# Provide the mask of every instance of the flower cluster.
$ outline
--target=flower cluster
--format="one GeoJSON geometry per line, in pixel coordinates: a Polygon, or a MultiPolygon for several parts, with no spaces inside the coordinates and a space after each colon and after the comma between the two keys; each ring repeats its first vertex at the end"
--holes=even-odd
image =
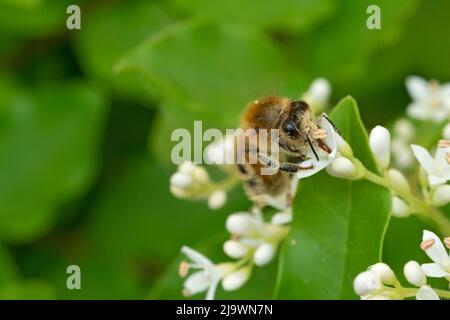
{"type": "MultiPolygon", "coordinates": [[[[265,204],[279,210],[271,216],[270,221],[265,221],[262,209],[255,206],[248,212],[238,212],[230,214],[226,221],[226,228],[232,237],[223,244],[224,253],[234,260],[216,264],[202,254],[186,246],[182,247],[182,252],[190,260],[181,262],[179,269],[180,277],[186,277],[183,293],[186,297],[199,293],[206,292],[206,299],[213,299],[219,283],[225,291],[237,290],[247,282],[251,275],[254,267],[262,267],[270,263],[276,255],[280,243],[286,236],[289,230],[289,225],[292,220],[292,210],[285,194],[276,198],[268,197],[265,204]],[[190,270],[195,270],[189,276],[190,270]]],[[[226,200],[226,189],[236,181],[232,178],[219,183],[213,182],[204,168],[194,164],[187,162],[179,166],[177,172],[172,175],[170,188],[172,193],[179,198],[198,200],[207,199],[210,208],[220,208],[226,200]]],[[[310,176],[331,165],[335,174],[348,174],[349,169],[342,162],[346,159],[340,152],[347,155],[351,150],[347,143],[339,136],[325,114],[320,120],[319,125],[326,133],[324,141],[332,152],[326,152],[317,148],[317,156],[310,150],[304,167],[311,165],[311,169],[300,171],[292,181],[291,192],[295,193],[297,179],[302,179],[310,176]]],[[[235,140],[233,135],[209,145],[205,151],[206,161],[217,166],[233,178],[236,170],[224,164],[233,162],[225,157],[233,154],[235,140]]],[[[311,85],[303,97],[317,113],[327,106],[330,93],[330,84],[324,79],[317,79],[311,85]]]]}
{"type": "MultiPolygon", "coordinates": [[[[356,276],[353,283],[355,292],[363,299],[368,300],[399,300],[414,297],[418,300],[439,300],[441,297],[446,298],[450,298],[450,291],[434,289],[427,283],[427,277],[446,278],[450,283],[450,259],[449,255],[446,251],[444,245],[438,237],[432,232],[425,230],[423,233],[423,240],[420,246],[434,262],[420,265],[417,261],[410,261],[405,264],[403,270],[404,275],[407,281],[415,287],[411,288],[406,288],[401,285],[391,268],[386,263],[378,263],[370,267],[365,271],[356,276]]],[[[444,238],[445,245],[450,249],[450,238],[444,238]]]]}
{"type": "Polygon", "coordinates": [[[226,241],[223,245],[223,249],[226,254],[236,261],[215,264],[200,253],[186,246],[182,248],[182,252],[189,258],[190,262],[183,261],[180,265],[179,272],[180,276],[185,277],[190,269],[198,270],[187,277],[184,283],[183,295],[187,296],[207,291],[206,299],[213,299],[218,284],[221,283],[224,290],[229,291],[233,291],[239,289],[247,282],[251,275],[254,266],[261,267],[266,265],[273,260],[276,254],[277,248],[281,240],[286,236],[288,229],[282,225],[289,223],[291,218],[291,212],[280,212],[274,215],[270,223],[265,222],[261,212],[257,207],[251,212],[240,212],[232,214],[227,218],[226,225],[227,230],[231,233],[231,239],[226,241]]]}
{"type": "MultiPolygon", "coordinates": [[[[393,125],[393,137],[386,127],[376,126],[369,133],[369,146],[379,170],[372,172],[355,155],[351,147],[341,136],[325,114],[319,118],[318,124],[324,135],[323,142],[330,148],[326,152],[320,148],[308,150],[302,165],[303,169],[295,173],[289,193],[294,196],[298,181],[325,169],[331,176],[352,180],[367,180],[390,190],[392,197],[392,216],[403,218],[413,215],[437,228],[443,234],[450,234],[450,221],[439,209],[450,202],[450,187],[447,183],[450,179],[450,123],[445,126],[440,140],[432,154],[426,148],[412,143],[417,137],[414,122],[401,118],[393,125]],[[420,181],[416,191],[413,185],[399,169],[408,169],[407,175],[411,175],[410,167],[417,161],[420,165],[419,176],[411,181],[420,181]]],[[[275,198],[268,196],[263,203],[278,210],[268,221],[264,217],[263,208],[255,206],[248,212],[233,213],[227,217],[226,228],[231,236],[223,245],[223,250],[232,261],[215,264],[201,254],[185,246],[182,251],[192,262],[181,262],[180,275],[186,277],[190,269],[198,270],[186,278],[183,293],[187,296],[206,291],[208,299],[212,299],[219,282],[225,291],[237,290],[247,282],[255,267],[265,266],[276,257],[278,248],[288,233],[292,219],[292,210],[287,194],[275,198]]],[[[450,259],[444,247],[450,247],[450,238],[444,238],[444,245],[435,234],[425,230],[421,247],[434,262],[421,265],[412,260],[404,265],[404,276],[415,288],[403,288],[388,264],[380,263],[371,266],[354,279],[354,291],[364,299],[403,299],[407,298],[428,299],[450,298],[450,292],[431,288],[427,282],[427,277],[444,277],[450,281],[450,259]]],[[[215,164],[230,177],[219,183],[213,182],[204,168],[190,163],[183,163],[171,179],[171,192],[179,198],[206,200],[211,208],[219,208],[226,202],[226,191],[238,181],[235,166],[224,166],[228,150],[234,149],[235,137],[228,137],[209,146],[205,153],[210,164],[215,164]]],[[[409,92],[414,101],[408,106],[407,114],[416,120],[443,121],[450,116],[449,84],[440,85],[436,82],[429,82],[417,77],[409,77],[406,83],[409,92]]],[[[303,97],[316,112],[321,112],[327,104],[331,88],[325,79],[316,79],[303,97]]]]}
{"type": "Polygon", "coordinates": [[[177,172],[173,174],[170,180],[170,190],[177,198],[192,199],[207,199],[209,207],[212,209],[216,209],[220,208],[225,204],[227,197],[226,192],[218,185],[212,182],[206,169],[198,165],[196,165],[191,162],[185,162],[179,166],[177,172]]]}
{"type": "MultiPolygon", "coordinates": [[[[412,119],[416,121],[438,123],[444,123],[449,121],[450,117],[450,83],[440,84],[435,80],[427,81],[419,76],[411,76],[406,79],[406,88],[413,101],[407,107],[407,115],[412,119]]],[[[394,137],[392,141],[391,147],[396,166],[401,169],[409,169],[414,165],[413,155],[409,146],[417,135],[416,130],[412,122],[405,118],[398,119],[394,126],[394,137]]],[[[450,123],[446,123],[442,132],[442,137],[450,141],[450,123]]]]}

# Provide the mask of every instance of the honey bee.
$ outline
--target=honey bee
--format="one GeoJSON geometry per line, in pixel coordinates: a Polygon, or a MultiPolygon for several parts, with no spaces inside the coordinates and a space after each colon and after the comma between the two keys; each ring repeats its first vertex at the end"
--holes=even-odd
{"type": "MultiPolygon", "coordinates": [[[[259,146],[253,147],[248,143],[241,144],[236,143],[237,152],[242,151],[247,161],[252,156],[256,156],[258,160],[255,164],[248,161],[244,163],[238,162],[237,166],[240,177],[243,181],[245,190],[250,199],[254,201],[256,205],[264,206],[267,196],[275,197],[286,194],[288,205],[291,201],[290,183],[294,174],[301,170],[313,169],[313,165],[303,166],[302,162],[307,159],[307,152],[309,147],[316,160],[320,160],[314,146],[318,147],[330,154],[331,150],[323,140],[327,135],[326,131],[320,128],[318,124],[319,118],[315,118],[311,109],[306,102],[299,100],[293,100],[283,97],[266,97],[248,104],[242,114],[240,128],[244,130],[253,129],[258,133],[261,129],[266,130],[277,129],[278,136],[275,141],[269,134],[268,146],[274,146],[270,143],[277,143],[279,147],[278,161],[271,158],[261,152],[259,146]],[[277,168],[272,175],[262,174],[262,167],[277,168]]],[[[330,120],[325,118],[332,124],[330,120]]]]}

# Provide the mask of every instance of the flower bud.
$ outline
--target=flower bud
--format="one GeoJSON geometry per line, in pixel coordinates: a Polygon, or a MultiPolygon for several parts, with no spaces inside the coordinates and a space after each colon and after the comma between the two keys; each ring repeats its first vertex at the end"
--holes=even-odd
{"type": "Polygon", "coordinates": [[[426,285],[422,286],[416,293],[416,300],[440,300],[439,296],[430,286],[426,285]]]}
{"type": "Polygon", "coordinates": [[[444,139],[449,140],[450,140],[450,123],[446,124],[443,130],[442,135],[444,139]]]}
{"type": "Polygon", "coordinates": [[[178,171],[183,172],[189,174],[191,174],[193,172],[196,167],[196,165],[190,161],[185,161],[178,167],[178,171]]]}
{"type": "Polygon", "coordinates": [[[272,244],[268,243],[263,243],[265,244],[260,245],[256,250],[253,257],[254,261],[257,266],[263,266],[269,263],[273,258],[275,254],[275,248],[272,244]]]}
{"type": "Polygon", "coordinates": [[[415,286],[420,287],[426,284],[426,277],[420,265],[415,261],[409,261],[409,262],[405,264],[403,271],[404,271],[404,275],[408,282],[414,285],[415,286]]]}
{"type": "Polygon", "coordinates": [[[229,240],[224,243],[223,248],[224,252],[230,257],[236,259],[242,258],[243,257],[247,255],[248,251],[248,247],[242,243],[238,241],[234,240],[229,240]]]}
{"type": "Polygon", "coordinates": [[[399,218],[405,218],[411,215],[411,212],[408,205],[401,199],[398,197],[394,196],[393,198],[392,196],[392,210],[391,212],[392,216],[399,218]]]}
{"type": "Polygon", "coordinates": [[[340,154],[345,157],[349,158],[353,157],[353,152],[351,146],[338,134],[336,134],[336,139],[337,149],[340,154]]]}
{"type": "Polygon", "coordinates": [[[369,269],[369,270],[377,275],[383,283],[391,285],[394,283],[396,278],[394,273],[390,267],[387,264],[383,263],[379,263],[372,265],[369,269]]]}
{"type": "Polygon", "coordinates": [[[431,201],[432,205],[438,207],[443,206],[449,203],[450,201],[450,185],[441,185],[435,189],[431,196],[431,201]]]}
{"type": "Polygon", "coordinates": [[[377,126],[373,128],[369,136],[369,141],[370,147],[375,158],[378,164],[381,169],[385,169],[389,166],[390,156],[390,135],[389,131],[385,128],[381,126],[377,126]]]}
{"type": "Polygon", "coordinates": [[[208,204],[209,208],[215,210],[221,208],[226,202],[227,198],[227,194],[223,190],[219,190],[214,192],[209,196],[208,200],[208,204]]]}
{"type": "Polygon", "coordinates": [[[250,267],[244,267],[224,277],[222,281],[222,286],[224,290],[229,291],[233,291],[238,289],[242,287],[248,280],[250,276],[251,271],[250,267]]]}
{"type": "Polygon", "coordinates": [[[393,186],[394,190],[399,190],[403,191],[408,192],[410,191],[410,187],[404,175],[399,171],[395,169],[389,169],[388,172],[388,178],[390,182],[391,185],[393,186]]]}
{"type": "Polygon", "coordinates": [[[381,287],[380,278],[373,272],[369,271],[365,271],[357,275],[357,276],[354,280],[353,284],[354,290],[359,296],[364,296],[369,294],[375,290],[381,287]]]}
{"type": "Polygon", "coordinates": [[[200,166],[195,166],[194,170],[192,172],[192,176],[196,182],[201,183],[199,184],[205,183],[209,181],[209,176],[207,171],[204,167],[200,166]]]}
{"type": "Polygon", "coordinates": [[[170,179],[170,184],[175,187],[180,188],[185,188],[192,184],[192,177],[187,174],[183,172],[177,172],[173,174],[170,179]]]}
{"type": "Polygon", "coordinates": [[[354,178],[357,174],[357,169],[356,167],[350,159],[343,157],[336,157],[338,158],[334,159],[329,167],[329,172],[333,175],[344,178],[354,178]]]}
{"type": "Polygon", "coordinates": [[[331,92],[331,88],[330,84],[327,79],[321,78],[316,78],[311,84],[307,92],[303,95],[303,99],[311,106],[316,114],[320,112],[324,108],[328,102],[329,97],[331,92]]]}
{"type": "Polygon", "coordinates": [[[391,149],[395,162],[397,166],[398,167],[402,169],[409,169],[414,163],[414,157],[408,144],[402,140],[401,140],[397,138],[391,140],[391,149]]]}
{"type": "Polygon", "coordinates": [[[414,137],[415,133],[415,129],[412,123],[408,120],[403,118],[396,121],[394,125],[394,132],[396,136],[406,142],[409,142],[414,137]]]}
{"type": "Polygon", "coordinates": [[[291,223],[292,221],[292,212],[290,211],[286,211],[282,212],[279,212],[273,215],[272,219],[271,220],[271,224],[277,225],[281,225],[291,223]]]}
{"type": "Polygon", "coordinates": [[[226,227],[229,232],[233,234],[240,235],[246,235],[252,233],[255,229],[252,217],[251,215],[245,212],[239,212],[241,213],[236,213],[229,216],[226,221],[226,227]]]}

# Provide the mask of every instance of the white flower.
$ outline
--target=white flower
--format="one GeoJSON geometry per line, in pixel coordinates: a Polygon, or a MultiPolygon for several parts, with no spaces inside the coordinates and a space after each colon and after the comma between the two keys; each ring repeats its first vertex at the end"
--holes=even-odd
{"type": "Polygon", "coordinates": [[[440,300],[438,295],[437,294],[432,288],[427,285],[423,285],[417,292],[416,295],[416,299],[419,300],[440,300]]]}
{"type": "Polygon", "coordinates": [[[433,186],[441,184],[445,184],[450,178],[450,145],[446,147],[448,140],[440,140],[434,159],[432,157],[428,151],[422,147],[417,145],[410,145],[416,158],[428,174],[428,180],[430,185],[433,186]]]}
{"type": "Polygon", "coordinates": [[[381,126],[377,126],[372,129],[369,138],[369,144],[376,161],[381,169],[385,169],[389,166],[390,158],[390,135],[389,131],[385,128],[381,126]]]}
{"type": "Polygon", "coordinates": [[[356,166],[353,163],[350,159],[343,157],[337,156],[331,163],[331,165],[327,167],[327,169],[328,173],[334,176],[351,179],[356,177],[358,173],[356,166]]]}
{"type": "Polygon", "coordinates": [[[238,289],[242,287],[248,280],[251,274],[251,267],[244,267],[242,268],[229,274],[230,275],[225,276],[223,280],[222,281],[222,287],[227,291],[233,291],[238,289]]]}
{"type": "Polygon", "coordinates": [[[239,241],[235,240],[229,240],[224,243],[223,248],[225,253],[230,257],[236,259],[242,258],[247,255],[249,251],[249,247],[243,243],[239,241]]]}
{"type": "Polygon", "coordinates": [[[205,164],[214,164],[218,165],[229,164],[235,164],[235,138],[234,134],[226,134],[225,138],[208,145],[205,150],[204,155],[205,153],[205,164]]]}
{"type": "Polygon", "coordinates": [[[219,190],[214,192],[209,196],[208,201],[208,207],[214,210],[221,208],[226,202],[227,198],[227,196],[226,192],[222,190],[219,190]]]}
{"type": "Polygon", "coordinates": [[[442,132],[442,135],[444,139],[449,140],[450,140],[450,123],[447,123],[444,128],[442,132]]]}
{"type": "Polygon", "coordinates": [[[331,92],[331,86],[328,80],[321,78],[316,78],[311,84],[308,90],[301,98],[306,101],[312,108],[316,114],[323,110],[328,103],[331,92]]]}
{"type": "Polygon", "coordinates": [[[357,276],[354,280],[353,285],[355,292],[360,296],[366,296],[370,294],[374,291],[381,288],[381,285],[382,287],[380,276],[375,273],[371,271],[365,271],[361,273],[357,275],[357,276]]]}
{"type": "Polygon", "coordinates": [[[389,284],[393,284],[396,278],[394,273],[390,267],[386,264],[381,262],[375,264],[368,268],[370,269],[368,270],[376,274],[380,279],[382,283],[389,284]]]}
{"type": "Polygon", "coordinates": [[[288,224],[292,222],[292,208],[290,207],[284,211],[279,212],[273,215],[271,219],[271,224],[277,225],[281,225],[288,224]]]}
{"type": "Polygon", "coordinates": [[[184,283],[184,288],[183,292],[185,296],[188,296],[207,291],[206,298],[208,300],[214,299],[215,292],[218,284],[225,273],[226,274],[231,270],[231,266],[227,264],[214,265],[210,260],[200,253],[184,245],[181,250],[191,261],[191,263],[182,262],[180,266],[180,275],[185,277],[190,269],[195,269],[199,270],[188,276],[184,283]]]}
{"type": "Polygon", "coordinates": [[[427,276],[432,277],[450,277],[450,259],[449,255],[446,251],[444,245],[438,237],[432,232],[425,230],[424,229],[421,247],[431,259],[434,263],[421,264],[422,269],[427,276]]]}
{"type": "Polygon", "coordinates": [[[177,197],[182,198],[195,198],[202,194],[202,190],[210,181],[209,176],[205,168],[194,164],[192,162],[186,161],[180,165],[175,173],[171,176],[170,181],[170,189],[173,194],[177,197]]]}
{"type": "Polygon", "coordinates": [[[399,171],[395,169],[389,169],[387,175],[390,183],[394,189],[395,190],[400,190],[405,192],[409,192],[410,191],[410,187],[408,182],[403,174],[399,171]]]}
{"type": "Polygon", "coordinates": [[[274,258],[275,254],[275,247],[273,244],[269,243],[262,243],[256,250],[253,259],[255,263],[255,265],[259,266],[263,266],[267,264],[274,258]]]}
{"type": "Polygon", "coordinates": [[[226,229],[231,233],[235,235],[244,236],[251,236],[255,234],[257,230],[257,226],[258,222],[252,214],[247,212],[239,212],[231,215],[227,217],[226,224],[226,229]]]}
{"type": "Polygon", "coordinates": [[[392,199],[392,213],[391,211],[392,216],[399,218],[405,218],[411,215],[411,211],[410,211],[409,207],[403,200],[396,196],[393,196],[392,199]]]}
{"type": "Polygon", "coordinates": [[[323,150],[317,145],[315,145],[315,149],[319,160],[317,160],[315,154],[310,147],[306,153],[307,159],[302,162],[302,167],[312,166],[311,169],[304,170],[300,170],[296,175],[298,179],[306,178],[318,172],[328,166],[335,157],[336,157],[338,149],[338,143],[337,136],[340,136],[335,130],[334,126],[327,120],[326,115],[323,115],[320,120],[319,124],[321,129],[325,130],[327,136],[323,139],[325,144],[328,146],[331,151],[330,153],[323,150]]]}
{"type": "Polygon", "coordinates": [[[416,261],[409,261],[409,262],[405,264],[403,271],[404,271],[404,275],[408,282],[414,285],[415,286],[420,287],[426,284],[426,276],[421,267],[416,261]]]}
{"type": "Polygon", "coordinates": [[[448,117],[450,108],[450,84],[445,84],[441,85],[436,81],[430,81],[428,82],[423,78],[415,76],[407,77],[406,86],[408,91],[413,101],[407,108],[407,112],[410,117],[421,120],[431,120],[436,122],[440,122],[448,117]]]}
{"type": "Polygon", "coordinates": [[[450,185],[441,185],[436,188],[433,192],[431,196],[431,201],[432,205],[439,207],[448,204],[450,201],[450,185]]]}

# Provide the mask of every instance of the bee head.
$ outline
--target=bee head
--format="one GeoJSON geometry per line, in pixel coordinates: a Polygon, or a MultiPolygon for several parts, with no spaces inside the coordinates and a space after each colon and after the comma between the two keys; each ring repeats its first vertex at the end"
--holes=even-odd
{"type": "Polygon", "coordinates": [[[307,143],[307,135],[311,114],[309,105],[305,102],[300,100],[295,100],[290,102],[289,106],[284,111],[279,123],[279,143],[280,147],[286,150],[290,153],[301,153],[301,151],[307,143]]]}

